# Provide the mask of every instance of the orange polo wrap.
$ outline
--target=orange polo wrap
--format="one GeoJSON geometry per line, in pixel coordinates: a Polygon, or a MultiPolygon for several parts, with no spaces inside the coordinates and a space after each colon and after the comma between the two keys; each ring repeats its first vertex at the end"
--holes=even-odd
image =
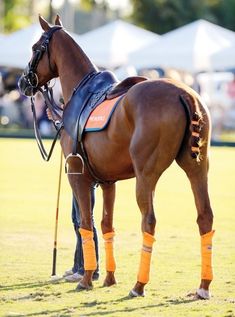
{"type": "Polygon", "coordinates": [[[144,284],[146,284],[149,280],[150,265],[152,252],[152,246],[155,241],[155,237],[150,234],[146,232],[144,232],[143,235],[143,246],[141,252],[141,256],[139,270],[137,278],[138,282],[140,282],[144,284]]]}
{"type": "Polygon", "coordinates": [[[114,232],[107,232],[109,233],[105,233],[103,236],[105,248],[106,258],[106,271],[113,272],[115,272],[116,266],[116,265],[114,257],[113,246],[113,242],[115,234],[114,232]]]}
{"type": "Polygon", "coordinates": [[[82,239],[82,245],[84,261],[84,266],[85,270],[96,270],[97,266],[96,255],[95,250],[95,246],[93,238],[93,231],[91,231],[84,229],[80,228],[79,231],[81,235],[82,239]]]}
{"type": "Polygon", "coordinates": [[[215,231],[214,230],[212,231],[207,233],[201,236],[201,279],[210,280],[214,279],[213,278],[212,261],[212,238],[215,231]]]}

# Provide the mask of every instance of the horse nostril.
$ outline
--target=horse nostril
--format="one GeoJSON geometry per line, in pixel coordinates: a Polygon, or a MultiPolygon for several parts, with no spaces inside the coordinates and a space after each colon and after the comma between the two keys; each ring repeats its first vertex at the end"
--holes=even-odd
{"type": "Polygon", "coordinates": [[[33,90],[31,86],[29,85],[26,77],[22,75],[19,79],[18,82],[18,86],[21,93],[26,96],[32,96],[33,94],[33,90]]]}
{"type": "Polygon", "coordinates": [[[21,93],[23,93],[23,90],[22,92],[23,88],[23,83],[22,76],[21,76],[18,81],[18,87],[21,93]]]}

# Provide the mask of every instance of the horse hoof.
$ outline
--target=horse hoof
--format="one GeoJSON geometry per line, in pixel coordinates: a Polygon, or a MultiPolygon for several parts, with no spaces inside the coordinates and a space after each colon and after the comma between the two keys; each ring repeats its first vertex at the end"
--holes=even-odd
{"type": "Polygon", "coordinates": [[[80,292],[81,291],[86,291],[84,290],[88,291],[93,289],[93,285],[90,285],[86,286],[81,283],[79,283],[76,288],[76,291],[80,292]]]}
{"type": "Polygon", "coordinates": [[[108,280],[110,281],[105,280],[103,284],[103,287],[109,287],[118,283],[116,281],[115,279],[113,280],[108,280]]]}
{"type": "Polygon", "coordinates": [[[143,291],[144,292],[140,294],[138,293],[133,289],[132,289],[129,294],[129,297],[133,297],[131,298],[138,297],[144,297],[145,296],[145,292],[143,291]]]}
{"type": "Polygon", "coordinates": [[[202,288],[201,288],[197,289],[197,290],[195,295],[197,299],[205,300],[209,300],[211,298],[211,294],[210,294],[209,290],[206,290],[202,288]]]}

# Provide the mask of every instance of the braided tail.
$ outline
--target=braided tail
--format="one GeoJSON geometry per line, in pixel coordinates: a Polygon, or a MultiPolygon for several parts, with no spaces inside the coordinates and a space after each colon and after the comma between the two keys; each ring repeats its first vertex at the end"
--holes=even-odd
{"type": "Polygon", "coordinates": [[[180,95],[180,100],[184,107],[186,111],[188,118],[191,134],[190,143],[191,151],[191,155],[194,160],[195,158],[198,163],[202,160],[201,149],[201,148],[203,144],[202,138],[200,133],[202,129],[203,125],[203,116],[199,107],[199,105],[195,97],[192,101],[191,99],[188,95],[186,96],[180,95]]]}

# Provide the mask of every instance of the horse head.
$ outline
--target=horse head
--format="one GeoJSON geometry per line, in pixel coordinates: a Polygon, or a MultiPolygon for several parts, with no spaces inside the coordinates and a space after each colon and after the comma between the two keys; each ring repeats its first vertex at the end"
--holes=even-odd
{"type": "Polygon", "coordinates": [[[61,30],[63,27],[59,16],[56,17],[54,26],[51,26],[44,18],[39,15],[39,21],[43,31],[44,31],[39,40],[32,47],[32,57],[19,80],[18,85],[20,89],[21,93],[27,96],[33,96],[37,92],[40,87],[44,85],[53,78],[58,77],[57,67],[53,55],[53,51],[51,45],[51,40],[55,32],[61,30]]]}

